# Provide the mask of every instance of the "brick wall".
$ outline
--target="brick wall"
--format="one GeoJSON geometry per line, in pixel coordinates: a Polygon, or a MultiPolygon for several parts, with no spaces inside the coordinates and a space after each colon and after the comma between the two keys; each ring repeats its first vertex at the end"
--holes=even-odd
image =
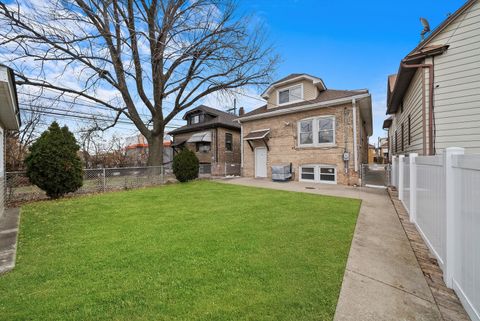
{"type": "MultiPolygon", "coordinates": [[[[210,152],[196,152],[196,147],[195,143],[186,143],[186,147],[195,153],[201,164],[202,163],[215,164],[212,167],[212,175],[224,175],[225,168],[224,164],[227,163],[236,164],[240,164],[241,160],[241,156],[240,131],[224,128],[218,128],[216,129],[212,129],[197,131],[200,132],[210,131],[212,139],[210,152]],[[233,151],[226,151],[225,141],[226,133],[231,133],[233,141],[233,151]]],[[[174,143],[178,141],[190,138],[195,132],[179,134],[174,136],[174,143]]]]}
{"type": "MultiPolygon", "coordinates": [[[[267,175],[271,178],[271,166],[277,164],[286,164],[291,162],[293,164],[294,180],[298,181],[299,165],[316,164],[335,165],[337,172],[337,183],[347,185],[359,184],[359,167],[358,172],[354,172],[353,139],[353,109],[351,103],[339,106],[324,108],[251,121],[242,123],[244,136],[254,130],[270,128],[270,133],[268,143],[270,149],[267,153],[267,175]],[[329,147],[297,147],[297,122],[305,118],[327,115],[334,115],[336,120],[335,146],[329,147]],[[345,173],[345,164],[342,157],[345,147],[350,154],[350,160],[348,164],[347,173],[345,173]]],[[[242,175],[248,177],[254,177],[254,153],[246,141],[243,148],[244,153],[242,175]]],[[[359,153],[358,155],[359,161],[363,161],[362,156],[367,154],[368,142],[365,135],[363,144],[361,143],[360,130],[365,134],[358,108],[357,109],[357,141],[359,153]]],[[[255,148],[264,146],[263,142],[255,140],[252,144],[255,148]]]]}

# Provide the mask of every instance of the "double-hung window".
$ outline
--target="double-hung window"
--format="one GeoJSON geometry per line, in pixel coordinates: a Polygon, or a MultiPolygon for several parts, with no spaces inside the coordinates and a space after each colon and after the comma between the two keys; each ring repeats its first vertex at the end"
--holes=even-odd
{"type": "Polygon", "coordinates": [[[318,119],[318,129],[319,127],[318,136],[319,136],[318,141],[319,144],[328,143],[334,143],[335,131],[335,118],[333,117],[323,117],[318,119]]]}
{"type": "Polygon", "coordinates": [[[306,119],[299,121],[298,126],[298,147],[313,147],[318,146],[318,147],[335,144],[335,116],[321,116],[321,117],[306,119]]]}
{"type": "Polygon", "coordinates": [[[300,84],[281,90],[278,91],[278,104],[285,104],[303,100],[303,86],[300,84]]]}
{"type": "Polygon", "coordinates": [[[300,121],[299,132],[299,139],[300,145],[309,145],[313,144],[313,120],[312,119],[308,120],[300,121]]]}
{"type": "Polygon", "coordinates": [[[232,151],[233,149],[233,137],[231,133],[226,133],[225,136],[225,150],[228,151],[232,151]]]}

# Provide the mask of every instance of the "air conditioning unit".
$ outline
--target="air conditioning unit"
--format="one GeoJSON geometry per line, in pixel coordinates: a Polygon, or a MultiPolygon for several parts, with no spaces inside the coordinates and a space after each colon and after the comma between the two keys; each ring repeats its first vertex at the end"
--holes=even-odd
{"type": "Polygon", "coordinates": [[[292,164],[290,163],[291,164],[281,165],[275,165],[271,166],[272,174],[272,180],[275,181],[287,181],[291,179],[292,177],[292,164]]]}

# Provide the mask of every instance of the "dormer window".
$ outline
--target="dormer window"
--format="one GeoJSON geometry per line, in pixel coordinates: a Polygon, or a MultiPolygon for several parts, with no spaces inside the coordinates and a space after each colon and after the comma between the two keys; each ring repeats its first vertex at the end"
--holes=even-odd
{"type": "Polygon", "coordinates": [[[302,84],[298,84],[278,91],[278,105],[291,103],[303,100],[303,86],[302,84]]]}
{"type": "Polygon", "coordinates": [[[191,115],[190,118],[190,124],[195,124],[203,122],[204,118],[204,115],[202,114],[194,114],[196,115],[191,115]]]}

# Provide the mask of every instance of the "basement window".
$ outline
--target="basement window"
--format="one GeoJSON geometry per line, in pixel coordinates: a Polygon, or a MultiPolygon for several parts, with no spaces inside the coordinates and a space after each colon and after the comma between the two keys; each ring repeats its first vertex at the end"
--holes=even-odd
{"type": "Polygon", "coordinates": [[[301,181],[323,183],[336,184],[336,170],[335,166],[329,165],[316,164],[312,165],[305,165],[301,166],[299,171],[300,175],[299,180],[301,181]]]}

